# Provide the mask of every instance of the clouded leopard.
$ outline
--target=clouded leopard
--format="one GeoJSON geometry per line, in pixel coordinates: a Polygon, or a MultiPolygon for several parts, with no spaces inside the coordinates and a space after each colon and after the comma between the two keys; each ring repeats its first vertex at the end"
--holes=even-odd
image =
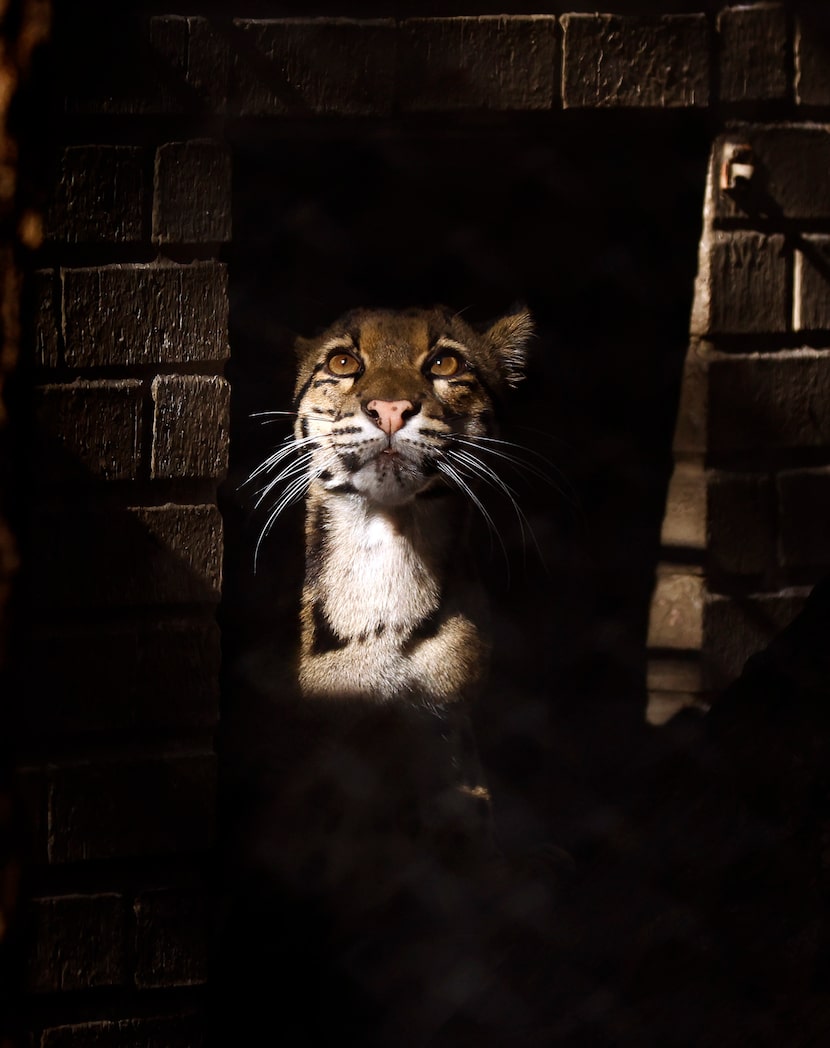
{"type": "MultiPolygon", "coordinates": [[[[471,512],[481,509],[480,482],[501,483],[495,468],[504,450],[494,431],[500,400],[522,377],[533,321],[522,310],[479,329],[444,308],[397,310],[357,310],[347,314],[314,339],[299,339],[293,436],[254,470],[268,514],[261,540],[287,504],[306,498],[305,573],[300,612],[300,649],[295,669],[297,695],[289,714],[295,729],[268,819],[268,851],[287,896],[325,913],[328,959],[336,937],[348,976],[399,1021],[407,1013],[415,1026],[434,1029],[459,1007],[449,969],[460,962],[457,947],[447,951],[438,943],[458,942],[458,914],[468,914],[470,875],[494,855],[488,796],[470,727],[469,708],[481,684],[488,656],[486,609],[469,555],[468,524],[471,512]],[[412,993],[419,982],[430,990],[412,993]]],[[[296,939],[309,947],[305,918],[296,939]]],[[[467,952],[472,936],[461,935],[467,952]]]]}

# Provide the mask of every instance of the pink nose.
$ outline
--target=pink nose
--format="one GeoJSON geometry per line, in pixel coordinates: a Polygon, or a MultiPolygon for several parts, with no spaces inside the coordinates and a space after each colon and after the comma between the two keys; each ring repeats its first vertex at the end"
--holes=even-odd
{"type": "Polygon", "coordinates": [[[405,400],[388,401],[375,399],[366,404],[366,412],[381,429],[390,437],[402,428],[408,416],[412,414],[414,410],[412,402],[405,400]]]}

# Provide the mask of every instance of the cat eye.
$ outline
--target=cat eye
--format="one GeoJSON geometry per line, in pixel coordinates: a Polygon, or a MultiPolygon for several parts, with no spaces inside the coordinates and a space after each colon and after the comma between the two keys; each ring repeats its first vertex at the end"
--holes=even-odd
{"type": "Polygon", "coordinates": [[[330,373],[338,377],[348,377],[356,375],[362,368],[362,364],[353,354],[340,350],[336,350],[328,357],[326,365],[330,373]]]}
{"type": "Polygon", "coordinates": [[[461,368],[462,364],[461,360],[455,353],[439,351],[428,363],[426,370],[429,375],[444,378],[454,376],[461,368]]]}

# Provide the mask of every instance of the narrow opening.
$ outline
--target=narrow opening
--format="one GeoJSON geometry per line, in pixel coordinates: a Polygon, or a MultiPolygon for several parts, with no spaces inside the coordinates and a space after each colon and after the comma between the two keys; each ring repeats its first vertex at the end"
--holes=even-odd
{"type": "Polygon", "coordinates": [[[556,119],[412,126],[327,123],[240,134],[235,146],[234,235],[231,275],[232,464],[223,499],[227,552],[222,618],[226,674],[225,714],[248,701],[239,695],[240,679],[273,700],[265,715],[277,717],[285,658],[295,643],[303,562],[302,499],[273,523],[254,554],[274,500],[255,508],[256,485],[243,482],[290,430],[291,417],[266,414],[290,408],[293,379],[292,334],[312,335],[350,307],[447,304],[475,322],[497,317],[519,301],[531,309],[539,331],[527,379],[505,407],[502,436],[526,449],[521,456],[550,476],[505,471],[530,528],[498,492],[484,492],[499,536],[478,519],[476,549],[494,609],[495,654],[489,690],[475,714],[486,769],[493,779],[499,830],[507,838],[554,838],[567,846],[585,823],[585,803],[604,803],[587,783],[624,763],[644,729],[646,624],[671,458],[671,440],[688,329],[710,132],[699,115],[568,113],[556,119]]]}

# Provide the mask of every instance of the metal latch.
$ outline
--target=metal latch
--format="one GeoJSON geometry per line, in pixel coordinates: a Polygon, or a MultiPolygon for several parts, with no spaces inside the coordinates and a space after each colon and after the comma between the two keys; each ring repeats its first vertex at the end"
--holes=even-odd
{"type": "Polygon", "coordinates": [[[736,190],[747,186],[751,181],[755,172],[755,159],[750,145],[746,143],[727,142],[724,146],[723,150],[720,177],[720,188],[724,191],[736,190]]]}

